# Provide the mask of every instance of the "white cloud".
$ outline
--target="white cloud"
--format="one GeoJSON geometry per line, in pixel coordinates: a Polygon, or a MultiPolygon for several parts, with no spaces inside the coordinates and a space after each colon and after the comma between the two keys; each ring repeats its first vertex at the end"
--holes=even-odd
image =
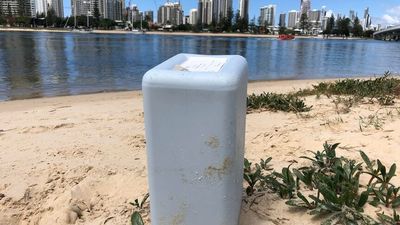
{"type": "Polygon", "coordinates": [[[396,6],[386,11],[386,12],[381,19],[382,23],[386,25],[393,25],[400,24],[400,6],[396,6]]]}

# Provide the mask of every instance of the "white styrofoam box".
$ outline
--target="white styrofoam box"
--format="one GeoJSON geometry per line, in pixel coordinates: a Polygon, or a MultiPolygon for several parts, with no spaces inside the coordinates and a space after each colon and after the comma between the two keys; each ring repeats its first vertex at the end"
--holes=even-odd
{"type": "Polygon", "coordinates": [[[184,54],[179,54],[152,69],[145,74],[142,84],[144,99],[145,127],[146,131],[151,220],[153,225],[237,225],[239,220],[242,194],[244,147],[246,104],[247,83],[248,69],[246,60],[240,56],[211,56],[184,54]]]}

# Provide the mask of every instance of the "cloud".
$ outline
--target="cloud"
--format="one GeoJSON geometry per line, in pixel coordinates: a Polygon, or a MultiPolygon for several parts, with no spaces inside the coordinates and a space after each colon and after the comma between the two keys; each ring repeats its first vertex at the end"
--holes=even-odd
{"type": "Polygon", "coordinates": [[[381,19],[382,23],[388,25],[393,25],[400,24],[400,5],[395,7],[394,7],[386,11],[386,14],[383,15],[381,19]]]}

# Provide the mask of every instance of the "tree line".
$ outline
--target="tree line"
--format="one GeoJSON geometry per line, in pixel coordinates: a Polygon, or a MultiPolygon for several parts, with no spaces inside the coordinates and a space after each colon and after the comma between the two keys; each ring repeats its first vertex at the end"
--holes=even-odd
{"type": "MultiPolygon", "coordinates": [[[[355,17],[354,21],[347,17],[338,17],[336,20],[333,15],[326,21],[326,26],[323,30],[323,35],[327,36],[336,36],[345,38],[350,37],[351,34],[354,37],[360,37],[371,38],[374,31],[370,30],[364,31],[359,18],[355,17]]],[[[310,22],[308,17],[306,13],[301,15],[298,25],[299,28],[303,34],[309,34],[313,27],[317,27],[323,25],[318,22],[314,23],[310,22]]],[[[289,30],[282,26],[279,31],[280,34],[294,34],[294,30],[289,30]]]]}

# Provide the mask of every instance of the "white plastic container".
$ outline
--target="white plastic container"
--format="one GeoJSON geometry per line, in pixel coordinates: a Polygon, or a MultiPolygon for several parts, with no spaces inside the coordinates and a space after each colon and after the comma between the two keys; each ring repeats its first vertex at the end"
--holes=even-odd
{"type": "Polygon", "coordinates": [[[145,121],[147,144],[148,168],[150,196],[151,217],[152,225],[237,225],[239,220],[242,192],[244,147],[247,81],[248,69],[246,60],[240,56],[208,56],[184,54],[179,54],[152,69],[146,73],[143,79],[143,86],[145,121]]]}

